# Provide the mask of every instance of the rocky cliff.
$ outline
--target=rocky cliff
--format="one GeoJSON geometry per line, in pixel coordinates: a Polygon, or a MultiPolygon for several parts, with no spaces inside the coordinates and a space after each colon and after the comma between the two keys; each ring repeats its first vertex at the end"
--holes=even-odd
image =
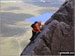
{"type": "Polygon", "coordinates": [[[74,22],[74,0],[68,0],[70,1],[66,1],[59,9],[48,21],[46,21],[41,33],[37,35],[35,41],[34,39],[34,43],[32,43],[28,44],[28,45],[23,51],[21,54],[21,56],[28,55],[58,55],[60,51],[74,51],[74,24],[73,26],[74,22]]]}

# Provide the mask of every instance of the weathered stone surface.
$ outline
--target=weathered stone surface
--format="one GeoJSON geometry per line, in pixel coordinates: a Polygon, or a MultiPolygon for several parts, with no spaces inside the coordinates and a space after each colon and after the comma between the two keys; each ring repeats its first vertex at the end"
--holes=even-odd
{"type": "Polygon", "coordinates": [[[37,35],[35,41],[34,39],[34,43],[29,43],[28,45],[23,51],[21,55],[21,56],[28,55],[58,55],[60,51],[74,51],[74,0],[70,0],[66,2],[65,2],[57,12],[46,22],[44,27],[41,33],[37,35]]]}

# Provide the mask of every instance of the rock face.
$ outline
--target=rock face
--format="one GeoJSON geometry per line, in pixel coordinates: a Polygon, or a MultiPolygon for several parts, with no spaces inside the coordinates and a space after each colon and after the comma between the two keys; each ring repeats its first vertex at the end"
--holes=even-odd
{"type": "Polygon", "coordinates": [[[21,56],[28,55],[58,55],[60,51],[74,51],[74,24],[73,26],[74,22],[73,23],[74,19],[74,0],[68,0],[70,1],[66,1],[59,9],[45,24],[45,26],[43,28],[42,32],[36,36],[36,40],[35,38],[34,43],[32,43],[28,44],[28,45],[23,51],[21,55],[21,56]]]}

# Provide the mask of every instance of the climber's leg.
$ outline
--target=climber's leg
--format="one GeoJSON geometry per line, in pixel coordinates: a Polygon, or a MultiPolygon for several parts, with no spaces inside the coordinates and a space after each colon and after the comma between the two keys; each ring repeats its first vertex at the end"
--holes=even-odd
{"type": "Polygon", "coordinates": [[[33,41],[34,39],[35,34],[37,33],[32,31],[32,36],[30,40],[33,41]]]}

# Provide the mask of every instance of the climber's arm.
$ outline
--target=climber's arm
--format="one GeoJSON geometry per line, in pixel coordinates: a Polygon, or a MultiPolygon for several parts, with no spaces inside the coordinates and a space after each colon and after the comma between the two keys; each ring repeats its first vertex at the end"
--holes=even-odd
{"type": "Polygon", "coordinates": [[[36,27],[39,32],[41,32],[41,30],[39,28],[38,24],[36,24],[36,27]]]}

